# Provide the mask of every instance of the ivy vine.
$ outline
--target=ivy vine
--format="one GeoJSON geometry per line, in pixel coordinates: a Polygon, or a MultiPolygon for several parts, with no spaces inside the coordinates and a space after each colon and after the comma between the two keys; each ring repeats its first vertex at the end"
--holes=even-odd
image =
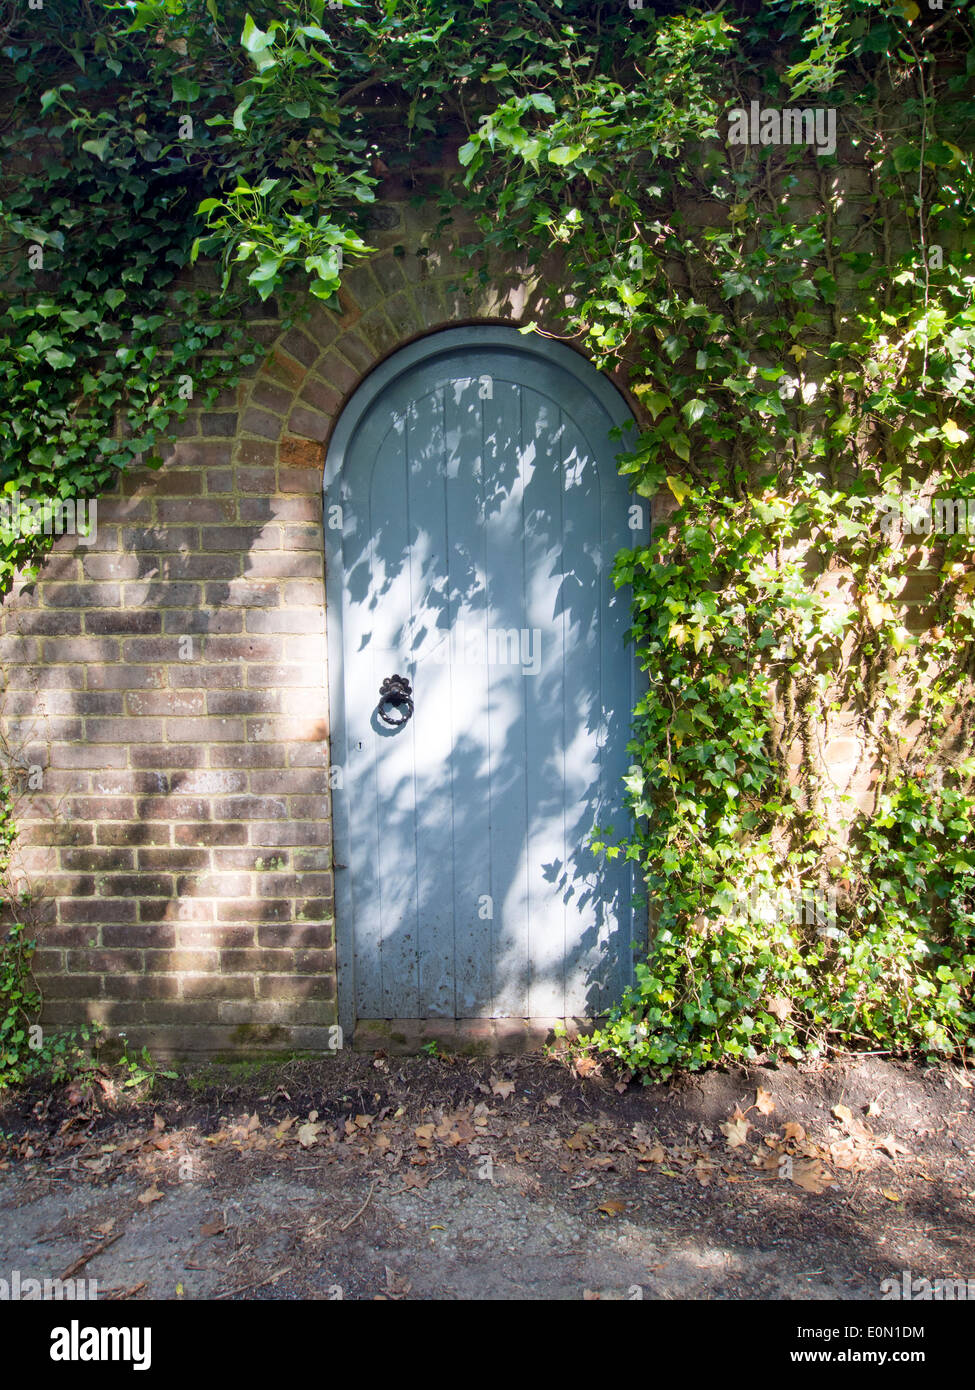
{"type": "MultiPolygon", "coordinates": [[[[408,166],[421,145],[461,135],[457,173],[442,190],[442,212],[472,211],[482,232],[471,273],[484,279],[494,252],[557,250],[564,336],[628,378],[645,423],[622,442],[622,467],[640,498],[671,500],[648,543],[618,557],[616,580],[633,591],[633,634],[648,686],[635,711],[628,790],[636,828],[600,831],[593,844],[632,861],[645,887],[652,928],[633,989],[592,1043],[645,1075],[717,1061],[860,1047],[945,1054],[972,1046],[975,949],[972,710],[975,533],[889,526],[891,517],[931,517],[931,498],[968,500],[973,490],[973,36],[971,0],[935,8],[906,0],[769,0],[704,8],[665,3],[294,0],[272,7],[221,0],[83,0],[84,25],[69,0],[46,0],[42,12],[0,5],[0,41],[10,62],[0,193],[6,303],[0,316],[4,492],[67,498],[96,494],[136,460],[152,462],[186,409],[206,399],[254,364],[240,321],[245,304],[302,286],[333,308],[346,258],[368,258],[368,211],[384,171],[408,166]],[[733,142],[730,110],[833,112],[836,144],[733,142]],[[903,601],[918,568],[928,580],[912,608],[903,601]],[[843,777],[825,749],[847,747],[843,777]]],[[[38,558],[45,538],[0,534],[0,584],[38,558]]]]}

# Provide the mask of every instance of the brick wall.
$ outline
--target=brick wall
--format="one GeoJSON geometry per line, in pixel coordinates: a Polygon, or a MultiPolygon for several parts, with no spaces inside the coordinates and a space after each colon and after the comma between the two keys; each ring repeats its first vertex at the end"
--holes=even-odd
{"type": "Polygon", "coordinates": [[[508,265],[473,295],[462,288],[464,229],[433,243],[423,220],[404,203],[381,204],[370,238],[383,254],[346,273],[340,317],[316,303],[307,322],[283,332],[273,317],[254,324],[269,353],[259,370],[209,410],[190,413],[161,470],[128,474],[114,495],[99,500],[97,538],[90,546],[62,537],[34,584],[16,587],[2,608],[3,729],[11,754],[30,771],[17,812],[16,880],[31,889],[41,942],[35,969],[45,997],[43,1021],[54,1026],[95,1019],[166,1056],[237,1048],[325,1048],[336,1010],[321,488],[326,441],[344,401],[374,364],[416,336],[458,322],[545,319],[547,310],[535,270],[508,265]]]}

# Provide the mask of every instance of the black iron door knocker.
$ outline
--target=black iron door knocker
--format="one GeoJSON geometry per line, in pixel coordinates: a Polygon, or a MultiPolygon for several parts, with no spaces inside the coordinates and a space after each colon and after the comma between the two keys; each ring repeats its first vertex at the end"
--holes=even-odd
{"type": "Polygon", "coordinates": [[[380,699],[375,711],[381,720],[392,728],[402,726],[412,717],[414,709],[411,684],[405,677],[395,674],[384,679],[380,688],[380,699]],[[391,715],[390,710],[397,711],[396,718],[391,715]]]}

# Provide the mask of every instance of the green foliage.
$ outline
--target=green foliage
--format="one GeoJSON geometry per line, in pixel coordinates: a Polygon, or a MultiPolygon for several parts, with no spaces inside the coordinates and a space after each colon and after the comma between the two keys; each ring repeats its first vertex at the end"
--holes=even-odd
{"type": "Polygon", "coordinates": [[[41,1078],[53,1085],[86,1073],[90,1066],[88,1047],[97,1043],[101,1031],[95,1026],[86,1026],[76,1029],[47,1032],[36,1023],[42,999],[31,974],[31,962],[37,946],[36,940],[28,939],[23,923],[15,923],[0,941],[0,1094],[6,1087],[17,1086],[41,1078]]]}
{"type": "Polygon", "coordinates": [[[146,1045],[134,1052],[130,1052],[128,1042],[124,1034],[120,1034],[122,1041],[122,1054],[116,1066],[125,1079],[121,1082],[123,1089],[139,1091],[140,1096],[149,1096],[160,1078],[175,1080],[178,1076],[177,1071],[160,1069],[146,1045]]]}
{"type": "MultiPolygon", "coordinates": [[[[596,1040],[629,1067],[646,1071],[857,1044],[945,1052],[970,1045],[972,1031],[972,696],[975,571],[969,535],[937,539],[928,558],[935,591],[908,619],[899,598],[914,553],[882,531],[875,497],[915,491],[967,498],[975,482],[971,448],[975,371],[971,0],[929,12],[908,0],[783,0],[700,8],[502,0],[239,4],[234,0],[90,0],[83,32],[69,0],[47,0],[43,11],[15,10],[4,30],[15,79],[0,202],[10,298],[0,317],[4,450],[0,489],[56,498],[97,493],[136,459],[152,460],[187,406],[179,382],[191,379],[197,401],[249,362],[238,323],[246,296],[266,299],[301,283],[332,306],[346,256],[368,257],[367,216],[380,173],[463,124],[457,181],[441,198],[445,215],[459,205],[477,217],[479,274],[493,251],[557,252],[565,336],[628,377],[645,419],[620,462],[639,499],[669,491],[677,505],[645,545],[618,558],[617,583],[633,588],[633,631],[648,684],[636,710],[629,787],[635,830],[595,840],[610,856],[626,855],[645,886],[653,930],[635,988],[596,1040]],[[839,112],[837,153],[724,143],[726,112],[756,100],[766,107],[806,104],[839,112]],[[854,770],[877,769],[871,798],[834,784],[820,753],[840,736],[855,744],[854,770]],[[221,267],[212,290],[181,278],[201,255],[221,267]],[[826,919],[797,920],[790,902],[830,901],[826,919]],[[848,199],[839,160],[859,164],[858,203],[848,199]],[[30,247],[44,251],[43,277],[27,264],[30,247]]],[[[43,538],[1,537],[0,585],[43,548],[43,538]]]]}
{"type": "Polygon", "coordinates": [[[638,495],[653,499],[666,485],[678,505],[647,546],[617,558],[616,582],[633,588],[635,641],[648,686],[636,709],[628,788],[637,829],[626,837],[597,836],[594,846],[632,861],[645,886],[652,931],[635,987],[594,1040],[628,1067],[644,1073],[844,1045],[946,1053],[972,1045],[975,930],[970,749],[975,569],[968,535],[935,541],[933,601],[909,620],[896,600],[918,553],[885,535],[875,497],[915,492],[965,498],[972,494],[973,311],[972,40],[969,7],[926,27],[911,4],[810,5],[784,0],[741,15],[653,14],[618,37],[612,67],[644,81],[618,80],[609,64],[540,97],[524,91],[484,119],[460,153],[468,185],[457,200],[475,208],[488,246],[557,246],[566,269],[566,335],[585,341],[599,362],[627,370],[648,420],[620,463],[638,495]],[[832,191],[830,162],[787,148],[726,149],[715,136],[720,114],[757,96],[768,107],[804,100],[834,108],[871,183],[860,217],[846,214],[842,175],[832,191]],[[872,799],[834,785],[820,754],[838,732],[855,741],[855,770],[878,769],[872,799]],[[690,208],[710,210],[703,228],[688,222],[690,208]]]}

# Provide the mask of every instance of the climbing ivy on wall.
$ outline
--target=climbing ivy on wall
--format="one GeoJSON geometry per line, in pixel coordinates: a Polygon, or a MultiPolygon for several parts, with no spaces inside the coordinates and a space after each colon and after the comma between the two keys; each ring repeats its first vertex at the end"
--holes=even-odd
{"type": "Polygon", "coordinates": [[[916,4],[779,4],[742,14],[659,16],[646,27],[637,83],[590,74],[540,120],[533,92],[510,100],[482,123],[460,155],[486,240],[508,245],[543,238],[563,251],[573,301],[565,325],[603,364],[625,368],[650,420],[622,462],[640,495],[669,491],[676,506],[646,545],[618,557],[617,580],[634,588],[634,631],[649,690],[637,705],[629,785],[637,832],[600,847],[633,860],[648,889],[652,936],[633,991],[594,1042],[636,1071],[822,1050],[827,1044],[947,1052],[972,1045],[975,926],[972,775],[973,531],[959,534],[954,502],[972,494],[972,77],[975,67],[969,6],[923,16],[916,4]],[[740,136],[762,111],[796,108],[811,107],[810,150],[772,140],[739,146],[725,122],[730,108],[740,136]],[[874,769],[869,797],[859,802],[822,754],[839,732],[847,735],[855,771],[874,769]],[[934,579],[927,604],[908,621],[898,598],[912,567],[927,561],[934,579]],[[859,174],[865,196],[849,215],[847,191],[859,174]]]}
{"type": "MultiPolygon", "coordinates": [[[[638,1071],[849,1045],[948,1052],[972,1044],[975,923],[971,733],[975,533],[932,534],[930,497],[967,498],[973,490],[972,3],[901,0],[769,0],[705,8],[666,4],[292,0],[272,7],[214,0],[113,3],[46,0],[42,11],[0,4],[0,39],[7,60],[0,211],[7,299],[0,316],[2,492],[60,497],[96,494],[136,459],[152,461],[181,415],[254,359],[239,323],[246,303],[304,287],[331,306],[347,259],[369,256],[367,216],[381,174],[458,127],[467,132],[442,210],[474,213],[481,231],[471,274],[486,277],[485,253],[557,251],[565,336],[628,378],[644,422],[620,447],[638,499],[672,499],[650,542],[618,557],[617,582],[633,587],[635,639],[648,687],[635,712],[629,789],[636,828],[601,832],[596,847],[631,860],[646,890],[652,928],[635,989],[593,1042],[638,1071]],[[845,737],[855,771],[876,770],[870,798],[859,801],[834,781],[823,748],[845,737]],[[912,568],[927,561],[932,589],[908,617],[899,596],[912,568]],[[783,140],[781,112],[809,110],[797,141],[783,140]]],[[[0,583],[42,551],[45,538],[0,532],[0,583]]]]}

